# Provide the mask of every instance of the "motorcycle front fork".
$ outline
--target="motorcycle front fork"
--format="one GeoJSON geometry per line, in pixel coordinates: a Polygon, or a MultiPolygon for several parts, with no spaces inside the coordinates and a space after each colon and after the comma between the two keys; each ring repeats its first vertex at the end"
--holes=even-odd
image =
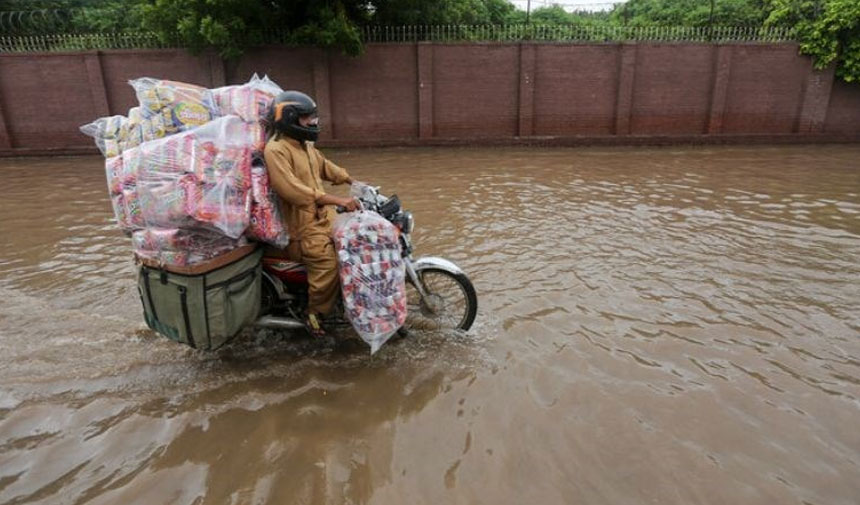
{"type": "Polygon", "coordinates": [[[406,272],[411,282],[418,292],[422,300],[427,299],[427,293],[422,281],[419,277],[412,263],[411,258],[405,258],[404,263],[406,268],[406,272]]]}

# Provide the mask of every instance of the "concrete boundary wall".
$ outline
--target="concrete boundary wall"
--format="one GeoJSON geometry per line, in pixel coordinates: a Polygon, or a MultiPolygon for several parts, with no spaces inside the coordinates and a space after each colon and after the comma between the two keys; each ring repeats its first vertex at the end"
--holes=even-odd
{"type": "Polygon", "coordinates": [[[196,56],[182,50],[132,50],[0,55],[0,155],[93,151],[91,141],[77,131],[78,126],[101,116],[124,113],[137,102],[127,80],[144,75],[191,82],[211,87],[246,81],[253,73],[268,74],[285,88],[302,89],[316,96],[324,125],[320,145],[421,145],[520,144],[537,145],[707,143],[860,141],[860,85],[835,81],[833,68],[817,72],[807,57],[799,56],[797,44],[752,44],[638,43],[634,44],[494,43],[462,44],[406,43],[369,45],[362,57],[351,58],[332,51],[314,48],[261,47],[247,52],[240,60],[226,63],[212,53],[196,56]]]}

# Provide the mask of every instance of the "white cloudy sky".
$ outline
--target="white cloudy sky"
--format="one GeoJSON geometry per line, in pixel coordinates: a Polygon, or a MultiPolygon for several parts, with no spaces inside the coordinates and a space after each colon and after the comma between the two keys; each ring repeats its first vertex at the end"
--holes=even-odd
{"type": "MultiPolygon", "coordinates": [[[[555,1],[551,0],[531,0],[531,9],[557,4],[569,11],[574,10],[602,10],[611,8],[612,4],[617,3],[623,3],[627,0],[559,0],[555,1]]],[[[529,0],[508,0],[519,8],[525,10],[529,0]]]]}

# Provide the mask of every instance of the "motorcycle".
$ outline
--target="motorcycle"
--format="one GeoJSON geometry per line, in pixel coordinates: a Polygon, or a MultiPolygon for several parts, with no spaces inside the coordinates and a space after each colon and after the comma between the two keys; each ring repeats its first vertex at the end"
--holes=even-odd
{"type": "MultiPolygon", "coordinates": [[[[405,335],[408,329],[453,330],[467,331],[473,324],[477,311],[477,296],[474,286],[463,270],[449,260],[437,257],[413,258],[413,247],[410,236],[414,229],[413,213],[403,210],[397,194],[387,197],[379,193],[379,188],[365,185],[357,185],[358,190],[356,196],[362,209],[376,212],[400,230],[399,240],[406,273],[408,319],[398,333],[405,335]]],[[[308,283],[307,272],[303,265],[280,258],[263,257],[261,317],[255,322],[258,327],[293,330],[303,329],[308,305],[308,283]]],[[[343,315],[343,305],[340,299],[335,310],[335,317],[327,321],[328,325],[337,327],[348,325],[343,315]]],[[[339,213],[345,210],[338,208],[339,213]]]]}

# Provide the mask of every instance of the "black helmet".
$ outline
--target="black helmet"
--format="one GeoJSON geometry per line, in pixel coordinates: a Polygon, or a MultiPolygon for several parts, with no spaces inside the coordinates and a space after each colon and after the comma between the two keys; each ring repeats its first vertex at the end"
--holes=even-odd
{"type": "Polygon", "coordinates": [[[317,105],[310,96],[298,91],[284,91],[273,100],[269,115],[270,122],[276,131],[297,140],[315,142],[320,134],[318,125],[303,126],[299,125],[299,116],[316,115],[317,111],[317,105]]]}

